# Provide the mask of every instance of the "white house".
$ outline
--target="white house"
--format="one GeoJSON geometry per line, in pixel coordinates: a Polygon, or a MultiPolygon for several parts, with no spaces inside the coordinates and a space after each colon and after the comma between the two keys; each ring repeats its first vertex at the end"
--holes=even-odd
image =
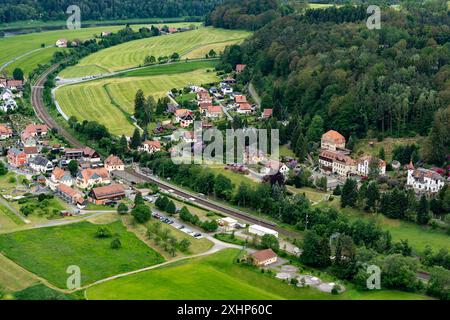
{"type": "Polygon", "coordinates": [[[275,174],[278,172],[283,173],[281,174],[286,175],[288,174],[290,169],[283,163],[274,160],[270,160],[265,163],[263,168],[261,169],[261,173],[267,175],[275,174]]]}
{"type": "Polygon", "coordinates": [[[262,237],[263,236],[267,234],[274,235],[277,239],[278,237],[278,232],[274,230],[258,225],[254,224],[256,225],[251,225],[248,230],[249,233],[257,235],[262,237]]]}
{"type": "Polygon", "coordinates": [[[118,171],[124,171],[124,164],[122,160],[118,157],[114,155],[110,155],[105,159],[104,164],[105,169],[109,172],[117,170],[118,171]]]}
{"type": "Polygon", "coordinates": [[[60,48],[64,48],[68,46],[67,45],[68,41],[65,39],[58,39],[56,42],[56,46],[60,48]]]}
{"type": "Polygon", "coordinates": [[[440,175],[434,171],[422,168],[415,169],[411,161],[408,167],[407,180],[407,186],[411,187],[418,193],[436,193],[445,186],[445,179],[440,175]]]}
{"type": "Polygon", "coordinates": [[[156,141],[146,140],[148,141],[144,141],[139,149],[139,151],[143,151],[151,154],[161,151],[161,145],[160,141],[156,141]]]}
{"type": "Polygon", "coordinates": [[[64,170],[58,167],[55,167],[50,178],[47,182],[47,185],[54,191],[59,184],[63,184],[69,187],[73,186],[74,180],[72,176],[71,176],[70,172],[64,170]]]}
{"type": "Polygon", "coordinates": [[[380,159],[370,156],[364,156],[360,158],[359,158],[357,162],[357,173],[363,176],[368,176],[370,172],[370,164],[373,162],[378,162],[378,170],[380,175],[385,175],[386,173],[386,162],[380,159]]]}
{"type": "Polygon", "coordinates": [[[45,173],[51,172],[52,171],[54,167],[51,161],[41,156],[36,156],[29,162],[30,168],[36,172],[45,173]]]}

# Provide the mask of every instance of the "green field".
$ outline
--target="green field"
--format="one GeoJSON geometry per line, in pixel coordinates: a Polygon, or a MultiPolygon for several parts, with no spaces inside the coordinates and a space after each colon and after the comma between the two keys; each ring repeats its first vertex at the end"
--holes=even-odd
{"type": "MultiPolygon", "coordinates": [[[[220,52],[227,45],[240,42],[250,35],[248,31],[217,29],[209,27],[165,36],[155,37],[128,42],[117,46],[108,48],[83,58],[78,65],[63,70],[59,75],[64,78],[81,77],[91,75],[85,67],[88,66],[105,69],[111,72],[136,67],[144,63],[144,58],[149,55],[153,55],[157,58],[161,56],[168,56],[176,52],[183,58],[187,57],[191,58],[204,58],[205,55],[204,46],[217,45],[214,49],[220,52]],[[195,50],[195,54],[191,53],[195,50]]],[[[105,73],[96,68],[97,73],[105,73]]]]}
{"type": "MultiPolygon", "coordinates": [[[[115,32],[123,28],[124,24],[119,26],[110,26],[87,28],[83,28],[76,30],[58,30],[20,35],[4,38],[0,38],[0,46],[3,50],[0,50],[0,65],[33,50],[41,48],[41,44],[48,46],[53,46],[58,39],[65,38],[69,40],[79,39],[82,40],[93,38],[94,35],[99,35],[103,31],[115,32]]],[[[51,49],[46,49],[38,51],[22,58],[5,68],[5,70],[11,72],[15,66],[20,66],[29,71],[35,66],[49,62],[53,51],[58,50],[55,48],[51,49]]],[[[177,23],[168,25],[179,27],[183,27],[191,25],[193,23],[177,23]]],[[[144,25],[132,25],[132,28],[136,30],[144,25]]]]}
{"type": "Polygon", "coordinates": [[[176,74],[194,71],[198,69],[209,69],[213,70],[217,64],[217,60],[204,60],[202,61],[197,61],[181,62],[168,64],[156,65],[138,69],[122,73],[117,76],[122,77],[137,77],[148,76],[167,75],[176,74]]]}
{"type": "Polygon", "coordinates": [[[14,263],[2,255],[0,255],[0,288],[1,288],[9,292],[12,292],[24,289],[28,287],[37,282],[37,279],[33,275],[28,272],[24,270],[14,263]]]}
{"type": "Polygon", "coordinates": [[[127,232],[121,222],[115,222],[107,225],[111,232],[118,235],[123,248],[116,250],[110,248],[111,238],[101,239],[94,237],[99,226],[86,222],[82,222],[63,226],[36,229],[0,235],[0,252],[24,268],[48,280],[55,285],[61,288],[65,288],[68,275],[66,271],[69,266],[76,265],[80,267],[82,284],[85,285],[109,276],[138,269],[163,262],[162,256],[139,240],[133,233],[127,232]]]}
{"type": "Polygon", "coordinates": [[[194,71],[167,75],[160,75],[145,77],[119,77],[104,79],[68,86],[61,87],[56,93],[56,98],[64,112],[69,116],[74,115],[80,121],[85,120],[94,120],[104,125],[114,134],[125,134],[130,136],[135,128],[128,119],[127,116],[134,113],[134,98],[138,89],[142,89],[145,95],[153,95],[155,99],[165,96],[167,92],[173,88],[181,88],[191,84],[201,85],[202,84],[215,82],[219,80],[214,72],[209,72],[205,69],[199,69],[194,71]]]}
{"type": "Polygon", "coordinates": [[[411,138],[385,138],[383,141],[379,142],[375,139],[361,139],[357,141],[353,150],[352,154],[356,157],[364,154],[369,155],[378,156],[381,148],[385,149],[386,160],[390,161],[396,159],[392,159],[392,152],[395,146],[399,145],[416,144],[422,147],[426,142],[424,137],[413,137],[411,138]],[[373,144],[372,146],[370,143],[371,141],[373,144]]]}
{"type": "Polygon", "coordinates": [[[87,289],[86,295],[88,299],[133,299],[137,300],[156,299],[167,300],[171,299],[178,300],[230,300],[243,299],[247,300],[288,299],[298,300],[313,299],[423,299],[428,298],[420,295],[394,291],[361,292],[351,289],[346,293],[336,296],[327,293],[323,293],[313,288],[296,288],[251,268],[232,263],[239,253],[237,249],[227,249],[210,256],[177,262],[165,267],[144,272],[99,284],[87,289]]]}

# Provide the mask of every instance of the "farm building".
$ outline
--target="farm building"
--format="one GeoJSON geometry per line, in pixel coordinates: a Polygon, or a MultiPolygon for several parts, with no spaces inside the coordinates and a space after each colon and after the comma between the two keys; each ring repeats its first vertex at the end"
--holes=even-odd
{"type": "Polygon", "coordinates": [[[258,225],[251,225],[248,230],[249,233],[257,235],[262,237],[263,236],[267,234],[273,235],[278,238],[278,232],[274,230],[258,225]]]}
{"type": "Polygon", "coordinates": [[[114,184],[113,185],[103,186],[104,187],[93,188],[90,194],[90,201],[96,204],[104,204],[110,201],[117,201],[123,199],[125,196],[125,190],[122,184],[114,184]]]}
{"type": "Polygon", "coordinates": [[[267,266],[276,262],[278,257],[277,256],[277,255],[273,250],[269,248],[269,249],[262,250],[255,252],[254,253],[250,255],[250,258],[255,266],[267,266]]]}

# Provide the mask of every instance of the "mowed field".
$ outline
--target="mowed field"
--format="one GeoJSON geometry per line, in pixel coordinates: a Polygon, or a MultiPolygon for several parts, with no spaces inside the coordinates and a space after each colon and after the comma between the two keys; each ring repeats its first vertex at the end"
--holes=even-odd
{"type": "MultiPolygon", "coordinates": [[[[70,40],[78,39],[83,40],[91,39],[95,35],[99,35],[103,31],[115,32],[124,28],[125,23],[123,26],[108,26],[88,28],[83,28],[76,30],[58,30],[20,35],[4,38],[0,38],[0,66],[7,62],[28,52],[41,48],[41,45],[48,46],[54,46],[57,40],[63,38],[70,40]]],[[[50,61],[53,54],[56,50],[64,50],[62,49],[52,48],[39,50],[28,55],[7,66],[4,71],[12,72],[16,66],[20,66],[28,72],[32,70],[39,64],[44,64],[50,61]]],[[[186,27],[193,23],[174,23],[168,25],[176,27],[186,27]]],[[[133,30],[137,30],[144,25],[132,25],[133,30]]]]}
{"type": "Polygon", "coordinates": [[[252,300],[284,299],[299,300],[312,299],[316,300],[325,299],[427,299],[424,296],[396,291],[360,292],[350,288],[346,293],[335,296],[312,288],[299,288],[290,286],[283,282],[251,268],[234,263],[235,258],[239,255],[238,249],[226,249],[209,256],[176,262],[167,266],[102,283],[87,289],[86,293],[87,299],[102,300],[110,299],[115,300],[149,300],[153,299],[168,300],[216,300],[252,300]]]}
{"type": "Polygon", "coordinates": [[[109,78],[62,87],[56,91],[56,98],[62,109],[69,116],[76,116],[79,121],[86,120],[94,120],[104,125],[109,129],[111,133],[120,135],[123,134],[130,136],[135,128],[126,116],[134,113],[134,100],[136,92],[141,88],[145,95],[151,95],[156,99],[165,96],[168,91],[174,88],[182,88],[188,85],[193,84],[198,85],[215,82],[219,80],[215,72],[211,72],[211,69],[207,68],[200,69],[184,73],[181,67],[180,74],[170,70],[167,75],[161,74],[155,68],[147,72],[151,74],[152,70],[157,75],[151,76],[137,76],[109,78]]]}
{"type": "Polygon", "coordinates": [[[37,278],[14,263],[2,255],[0,255],[0,288],[12,292],[22,290],[38,282],[37,278]]]}
{"type": "Polygon", "coordinates": [[[101,69],[105,69],[111,72],[136,67],[143,64],[145,56],[153,55],[157,58],[163,56],[168,56],[176,52],[183,58],[203,58],[208,51],[213,49],[218,53],[228,45],[241,42],[250,35],[250,32],[239,30],[231,30],[219,29],[211,27],[202,27],[198,29],[186,32],[163,36],[155,37],[128,42],[117,46],[105,49],[84,58],[75,66],[67,68],[60,73],[60,77],[69,78],[88,76],[93,74],[87,72],[86,66],[93,66],[97,67],[97,75],[101,69]]]}
{"type": "Polygon", "coordinates": [[[112,234],[117,234],[122,244],[122,249],[110,249],[111,238],[96,238],[95,234],[99,226],[88,222],[81,222],[63,226],[42,228],[0,235],[0,253],[4,255],[22,267],[48,280],[53,284],[61,288],[65,288],[68,275],[66,271],[69,266],[74,265],[79,266],[81,271],[81,281],[83,285],[117,274],[138,269],[163,262],[163,257],[138,239],[134,234],[127,231],[120,221],[105,225],[111,230],[112,234]]]}

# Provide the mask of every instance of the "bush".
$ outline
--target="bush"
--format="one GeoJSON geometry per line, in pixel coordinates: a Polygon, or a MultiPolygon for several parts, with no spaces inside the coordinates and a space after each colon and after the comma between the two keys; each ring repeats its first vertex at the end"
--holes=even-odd
{"type": "Polygon", "coordinates": [[[96,232],[95,236],[98,238],[108,238],[112,236],[112,234],[108,227],[99,227],[96,232]]]}
{"type": "Polygon", "coordinates": [[[142,223],[142,224],[146,222],[150,219],[151,215],[150,210],[146,205],[140,204],[142,205],[138,205],[132,210],[132,214],[135,219],[138,223],[142,223]]]}
{"type": "Polygon", "coordinates": [[[117,209],[118,213],[118,214],[123,215],[128,213],[128,208],[124,203],[120,203],[117,209]]]}
{"type": "Polygon", "coordinates": [[[120,239],[116,237],[116,238],[113,239],[110,244],[111,249],[120,249],[122,246],[120,239]]]}

